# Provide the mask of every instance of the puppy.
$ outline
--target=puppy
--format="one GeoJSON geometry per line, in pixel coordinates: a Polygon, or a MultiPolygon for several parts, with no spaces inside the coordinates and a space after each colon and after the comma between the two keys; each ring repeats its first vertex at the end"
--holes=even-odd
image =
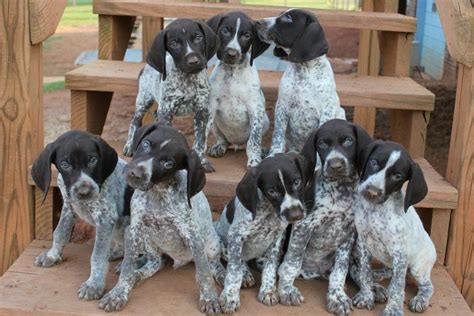
{"type": "Polygon", "coordinates": [[[308,216],[303,220],[294,224],[292,230],[288,248],[283,261],[278,271],[279,279],[278,291],[280,302],[285,305],[300,305],[304,298],[298,289],[293,285],[295,278],[301,274],[304,278],[325,277],[329,274],[329,286],[327,296],[327,310],[338,315],[348,315],[352,308],[351,300],[344,291],[345,281],[349,266],[350,257],[356,233],[354,221],[353,202],[358,182],[357,158],[362,148],[372,141],[371,137],[359,126],[343,120],[334,119],[325,123],[311,134],[304,146],[302,153],[311,165],[313,171],[316,165],[317,155],[321,161],[321,169],[316,170],[313,193],[314,205],[308,216]]]}
{"type": "Polygon", "coordinates": [[[49,189],[51,177],[51,164],[55,165],[59,172],[57,181],[63,200],[63,205],[59,222],[54,232],[52,248],[37,257],[34,262],[36,266],[49,267],[61,262],[63,249],[69,241],[75,220],[78,216],[96,228],[95,244],[91,258],[91,271],[89,279],[80,286],[78,293],[79,298],[86,300],[99,299],[103,294],[109,260],[114,260],[123,256],[123,237],[125,228],[129,222],[129,207],[131,192],[122,176],[122,172],[126,162],[118,158],[116,151],[99,137],[85,132],[72,130],[63,134],[55,141],[47,145],[34,163],[31,174],[36,184],[44,193],[45,198],[49,189]]]}
{"type": "Polygon", "coordinates": [[[316,17],[310,12],[299,9],[289,9],[277,17],[266,18],[257,22],[258,35],[262,41],[276,44],[274,52],[275,56],[289,59],[289,65],[280,82],[278,97],[275,110],[275,124],[272,139],[270,155],[284,151],[287,142],[289,150],[299,152],[313,129],[318,127],[327,121],[334,118],[345,119],[345,113],[340,104],[336,89],[333,72],[329,61],[326,56],[328,46],[323,30],[316,17]]]}
{"type": "Polygon", "coordinates": [[[127,143],[124,148],[124,153],[127,157],[132,155],[133,141],[136,130],[142,125],[143,117],[155,100],[159,105],[155,118],[157,120],[170,126],[174,115],[185,115],[194,112],[194,122],[195,140],[194,147],[207,171],[213,171],[212,167],[204,156],[206,148],[207,138],[211,125],[209,107],[209,83],[206,69],[208,60],[214,55],[217,45],[215,33],[204,23],[187,19],[177,19],[168,25],[163,31],[159,32],[154,40],[146,59],[146,63],[139,77],[139,86],[136,104],[135,112],[130,124],[127,143]]]}
{"type": "Polygon", "coordinates": [[[404,290],[407,268],[418,284],[418,293],[408,304],[410,310],[414,312],[422,312],[428,308],[430,299],[433,293],[433,286],[430,279],[431,270],[436,260],[436,252],[434,246],[413,206],[426,196],[428,189],[421,168],[414,162],[406,151],[401,145],[391,142],[377,141],[365,148],[362,155],[361,164],[361,181],[358,189],[360,193],[355,203],[355,222],[358,234],[357,247],[362,254],[360,258],[361,264],[360,278],[362,283],[360,291],[353,299],[355,307],[372,309],[374,299],[370,287],[372,283],[372,275],[369,264],[371,256],[392,269],[392,277],[388,290],[388,302],[384,311],[384,315],[403,315],[404,290]],[[408,184],[405,195],[402,191],[402,185],[408,180],[408,184]]]}
{"type": "Polygon", "coordinates": [[[261,161],[261,143],[262,137],[269,129],[269,120],[265,110],[265,100],[260,86],[260,82],[257,70],[253,65],[253,60],[263,53],[269,45],[260,41],[256,34],[255,22],[242,12],[235,11],[231,12],[218,14],[206,22],[214,30],[220,41],[217,56],[219,60],[210,77],[211,92],[210,97],[211,116],[213,117],[213,125],[212,130],[218,142],[208,150],[208,155],[212,157],[222,157],[230,144],[239,145],[247,144],[247,168],[254,167],[261,161]]]}
{"type": "Polygon", "coordinates": [[[229,202],[216,225],[216,229],[222,240],[227,250],[228,258],[227,272],[224,289],[220,297],[221,310],[225,313],[233,313],[240,305],[240,289],[244,275],[247,283],[249,278],[253,280],[245,263],[252,259],[265,257],[261,285],[257,299],[268,306],[278,303],[276,284],[276,271],[279,263],[284,233],[288,224],[303,219],[306,213],[304,197],[304,188],[308,178],[308,165],[303,157],[294,153],[276,155],[263,160],[258,166],[249,169],[237,187],[236,196],[229,202]]]}
{"type": "Polygon", "coordinates": [[[223,281],[226,272],[220,262],[220,240],[213,227],[210,208],[207,199],[201,191],[205,184],[204,169],[196,152],[190,149],[183,135],[173,128],[159,125],[155,123],[140,128],[135,135],[133,160],[129,164],[124,172],[127,182],[136,189],[131,202],[131,222],[125,236],[125,255],[118,284],[100,301],[99,307],[107,311],[121,310],[127,301],[131,290],[137,283],[150,277],[163,267],[163,254],[173,258],[175,269],[194,260],[196,269],[196,277],[200,290],[199,309],[205,313],[216,313],[220,311],[213,275],[223,281]]]}

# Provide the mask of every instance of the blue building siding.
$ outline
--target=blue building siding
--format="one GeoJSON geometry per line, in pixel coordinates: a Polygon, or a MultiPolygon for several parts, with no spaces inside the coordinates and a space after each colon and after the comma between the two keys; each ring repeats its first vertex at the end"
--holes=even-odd
{"type": "Polygon", "coordinates": [[[417,33],[415,34],[415,38],[420,44],[420,65],[424,67],[426,73],[437,79],[441,79],[443,74],[444,60],[446,52],[446,44],[444,35],[438,12],[436,11],[435,0],[417,0],[417,33]]]}

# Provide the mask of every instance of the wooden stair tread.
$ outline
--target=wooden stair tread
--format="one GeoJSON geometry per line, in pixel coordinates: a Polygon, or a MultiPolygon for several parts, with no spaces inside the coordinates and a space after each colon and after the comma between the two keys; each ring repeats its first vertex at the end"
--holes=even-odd
{"type": "MultiPolygon", "coordinates": [[[[271,16],[276,16],[288,9],[287,7],[246,5],[226,3],[201,3],[177,1],[137,0],[94,0],[93,5],[93,12],[97,14],[108,15],[143,16],[166,17],[174,18],[185,17],[193,19],[207,19],[219,13],[233,11],[237,10],[242,11],[254,19],[258,19],[271,16]]],[[[355,11],[321,10],[307,9],[314,13],[324,27],[335,27],[357,29],[365,29],[394,32],[403,32],[412,33],[416,31],[416,18],[394,13],[369,12],[355,11]]]]}
{"type": "MultiPolygon", "coordinates": [[[[33,315],[106,315],[97,306],[97,301],[82,301],[77,298],[77,290],[81,284],[89,275],[89,260],[92,249],[91,244],[68,244],[65,248],[64,255],[65,261],[51,268],[40,268],[33,265],[34,257],[51,246],[50,242],[35,240],[0,279],[0,315],[33,315]]],[[[190,264],[175,270],[168,264],[164,269],[132,291],[128,304],[119,315],[201,315],[198,310],[198,289],[195,281],[194,266],[190,264]]],[[[241,291],[241,306],[238,315],[305,315],[328,314],[325,309],[327,281],[309,281],[297,280],[296,284],[305,296],[305,301],[300,307],[290,307],[279,305],[268,307],[258,302],[255,298],[258,290],[256,286],[241,291]]],[[[433,269],[432,278],[435,292],[425,315],[471,315],[469,308],[456,286],[443,267],[437,266],[433,269]]],[[[355,309],[353,315],[380,315],[385,304],[376,304],[373,311],[355,309]]],[[[117,282],[117,276],[113,271],[116,261],[110,265],[105,289],[109,290],[117,282]]],[[[414,296],[416,289],[409,279],[407,288],[406,301],[414,296]]],[[[348,282],[348,295],[355,295],[356,289],[352,282],[348,282]]],[[[416,315],[409,311],[405,303],[405,315],[416,315]]]]}
{"type": "MultiPolygon", "coordinates": [[[[204,189],[205,194],[210,197],[230,198],[235,195],[235,189],[238,183],[243,176],[246,170],[246,154],[244,150],[240,150],[236,152],[229,150],[223,158],[208,158],[216,170],[216,172],[206,174],[206,185],[204,189]]],[[[428,185],[429,191],[425,199],[416,205],[417,207],[424,208],[455,209],[457,205],[458,193],[457,189],[439,175],[425,158],[416,160],[420,165],[424,173],[428,185]]],[[[51,186],[57,187],[57,177],[58,173],[53,164],[52,169],[52,177],[51,186]]],[[[111,144],[119,153],[122,149],[123,145],[112,141],[111,144]]],[[[31,166],[28,173],[28,183],[34,186],[34,182],[30,174],[31,166]]],[[[121,157],[127,160],[130,158],[121,157]]]]}
{"type": "MultiPolygon", "coordinates": [[[[435,96],[431,92],[408,77],[369,76],[347,75],[335,75],[336,87],[342,104],[349,106],[365,106],[394,109],[428,111],[433,111],[435,96]]],[[[143,63],[103,60],[98,60],[70,71],[66,75],[66,88],[73,90],[94,91],[107,91],[125,93],[137,93],[139,72],[143,67],[143,63]]],[[[283,72],[273,71],[259,71],[262,88],[266,94],[277,95],[280,79],[283,72]]]]}

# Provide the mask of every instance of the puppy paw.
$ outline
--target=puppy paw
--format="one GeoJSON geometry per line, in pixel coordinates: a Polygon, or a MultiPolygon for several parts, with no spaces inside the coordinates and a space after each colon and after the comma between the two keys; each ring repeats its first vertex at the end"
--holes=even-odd
{"type": "Polygon", "coordinates": [[[360,291],[353,297],[352,302],[353,306],[354,306],[360,309],[365,308],[369,309],[367,310],[372,310],[374,307],[375,298],[374,297],[374,293],[369,292],[369,293],[362,291],[360,291]]]}
{"type": "Polygon", "coordinates": [[[265,159],[269,154],[270,152],[270,148],[262,148],[261,151],[261,159],[265,159]]]}
{"type": "Polygon", "coordinates": [[[388,299],[388,292],[386,288],[381,285],[377,283],[375,283],[372,288],[375,297],[375,301],[379,303],[385,303],[388,299]]]}
{"type": "Polygon", "coordinates": [[[261,160],[255,159],[249,159],[247,163],[247,169],[249,169],[258,165],[259,164],[261,160]]]}
{"type": "Polygon", "coordinates": [[[218,298],[216,294],[212,294],[210,295],[201,295],[200,298],[199,304],[199,308],[202,313],[211,314],[219,314],[221,310],[218,298]]]}
{"type": "Polygon", "coordinates": [[[255,283],[255,279],[251,271],[247,269],[245,269],[243,274],[241,287],[244,288],[249,288],[254,286],[256,282],[255,283]]]}
{"type": "Polygon", "coordinates": [[[222,287],[224,287],[226,274],[225,272],[219,272],[214,275],[214,279],[217,284],[222,287]]]}
{"type": "Polygon", "coordinates": [[[104,290],[104,286],[96,284],[95,283],[88,280],[82,284],[78,291],[78,297],[83,300],[95,300],[100,299],[103,295],[104,290]]]}
{"type": "Polygon", "coordinates": [[[211,157],[218,158],[223,157],[228,147],[222,144],[216,144],[214,145],[208,149],[207,154],[211,157]]]}
{"type": "Polygon", "coordinates": [[[272,306],[278,304],[279,300],[279,299],[276,287],[271,289],[268,289],[260,290],[257,297],[258,301],[268,306],[272,306]]]}
{"type": "Polygon", "coordinates": [[[219,301],[222,313],[234,313],[240,306],[240,298],[238,293],[227,293],[223,291],[220,296],[219,301]]]}
{"type": "Polygon", "coordinates": [[[352,304],[352,300],[342,291],[335,291],[331,293],[331,291],[330,291],[327,296],[327,310],[332,313],[338,315],[349,315],[353,308],[352,304]]]}
{"type": "Polygon", "coordinates": [[[133,145],[132,141],[127,141],[123,149],[123,152],[124,156],[129,157],[131,157],[133,153],[133,145]]]}
{"type": "Polygon", "coordinates": [[[387,305],[384,310],[383,312],[383,316],[403,316],[403,305],[401,306],[391,305],[387,305]]]}
{"type": "Polygon", "coordinates": [[[202,165],[204,168],[206,173],[210,173],[215,171],[214,167],[212,165],[208,160],[204,159],[202,161],[202,165]]]}
{"type": "Polygon", "coordinates": [[[292,287],[287,287],[286,286],[284,290],[279,291],[279,302],[284,305],[291,306],[299,306],[304,300],[304,298],[299,289],[294,286],[290,286],[292,287]]]}
{"type": "Polygon", "coordinates": [[[125,291],[114,288],[114,289],[107,293],[99,302],[98,306],[105,311],[108,312],[118,311],[124,308],[128,301],[128,295],[125,291]]]}
{"type": "Polygon", "coordinates": [[[416,296],[410,300],[409,304],[408,304],[410,311],[420,313],[424,311],[428,308],[429,304],[429,300],[428,300],[425,298],[418,295],[416,296]]]}
{"type": "Polygon", "coordinates": [[[44,267],[46,268],[51,267],[59,263],[62,259],[60,255],[51,250],[44,252],[40,255],[35,258],[34,265],[40,267],[44,267]]]}

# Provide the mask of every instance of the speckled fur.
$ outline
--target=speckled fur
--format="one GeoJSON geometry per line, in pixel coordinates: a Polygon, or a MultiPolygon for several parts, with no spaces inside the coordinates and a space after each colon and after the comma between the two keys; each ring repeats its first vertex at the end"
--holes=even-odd
{"type": "Polygon", "coordinates": [[[203,164],[208,169],[209,164],[204,156],[207,144],[207,138],[211,126],[209,106],[209,81],[206,68],[196,74],[187,74],[179,70],[175,65],[171,56],[168,53],[166,62],[167,68],[167,77],[165,81],[161,81],[161,73],[146,63],[139,79],[139,84],[138,93],[136,101],[135,112],[130,124],[127,143],[124,148],[124,155],[131,156],[132,152],[133,138],[137,129],[142,125],[142,121],[145,114],[150,108],[155,100],[159,105],[155,116],[155,120],[171,125],[174,114],[179,116],[194,113],[194,120],[195,142],[193,147],[201,158],[203,164]]]}
{"type": "Polygon", "coordinates": [[[218,62],[210,77],[211,90],[210,97],[210,106],[212,115],[213,125],[212,129],[217,141],[215,145],[210,148],[208,154],[214,157],[220,157],[224,155],[229,145],[229,144],[240,145],[247,144],[247,167],[252,167],[257,165],[261,160],[261,144],[262,136],[268,131],[269,125],[269,120],[265,110],[265,99],[260,87],[260,82],[257,70],[255,66],[250,66],[249,57],[248,53],[239,64],[228,64],[222,61],[218,62]]]}
{"type": "MultiPolygon", "coordinates": [[[[408,270],[418,284],[418,294],[410,300],[409,305],[410,311],[421,312],[427,309],[433,292],[433,288],[430,278],[431,271],[436,259],[436,253],[433,243],[424,229],[421,221],[412,205],[405,214],[404,207],[404,195],[402,191],[396,191],[390,195],[386,201],[381,204],[374,204],[359,195],[355,202],[355,219],[358,235],[358,247],[364,255],[360,257],[362,269],[360,273],[361,289],[354,299],[354,305],[360,308],[366,307],[370,308],[374,298],[369,290],[373,280],[370,265],[370,258],[374,257],[392,270],[392,276],[388,291],[388,302],[383,315],[403,315],[403,305],[405,290],[405,277],[408,270]]],[[[360,192],[368,185],[374,185],[374,181],[382,177],[372,176],[359,185],[360,192]]],[[[385,168],[379,172],[385,174],[385,168]]]]}
{"type": "Polygon", "coordinates": [[[327,307],[329,311],[339,315],[344,315],[349,313],[351,309],[351,301],[344,290],[345,281],[348,270],[350,255],[355,237],[354,215],[352,205],[358,180],[356,175],[336,181],[332,181],[318,174],[315,191],[315,204],[312,210],[305,219],[293,225],[289,246],[283,262],[278,270],[279,280],[278,292],[281,303],[287,305],[300,305],[304,298],[298,289],[293,285],[294,281],[298,276],[325,277],[329,274],[329,287],[327,295],[327,307]]]}
{"type": "Polygon", "coordinates": [[[105,181],[100,188],[95,184],[94,189],[94,198],[87,201],[77,199],[74,195],[67,192],[62,176],[58,174],[58,186],[61,192],[63,200],[63,206],[59,222],[54,232],[52,248],[35,258],[35,266],[49,267],[61,261],[64,247],[69,241],[76,217],[79,217],[96,228],[95,244],[91,258],[91,271],[89,279],[82,284],[78,292],[79,298],[87,300],[98,299],[103,295],[109,259],[113,260],[123,256],[123,238],[125,229],[129,223],[129,216],[124,216],[124,194],[127,186],[125,180],[121,175],[126,162],[120,159],[119,160],[114,171],[105,181]]]}
{"type": "Polygon", "coordinates": [[[131,205],[132,216],[130,226],[126,233],[125,257],[118,283],[100,302],[100,307],[107,311],[121,310],[128,300],[132,288],[145,279],[150,277],[163,267],[163,254],[167,255],[173,259],[175,269],[192,261],[195,263],[197,281],[200,288],[200,311],[208,313],[216,313],[220,311],[213,277],[223,280],[225,271],[220,262],[220,242],[212,224],[211,212],[207,199],[201,191],[191,199],[191,209],[188,205],[186,191],[186,170],[180,170],[171,179],[154,185],[147,191],[136,190],[132,198],[131,205]],[[137,268],[139,255],[145,255],[146,262],[143,267],[137,268]]]}

